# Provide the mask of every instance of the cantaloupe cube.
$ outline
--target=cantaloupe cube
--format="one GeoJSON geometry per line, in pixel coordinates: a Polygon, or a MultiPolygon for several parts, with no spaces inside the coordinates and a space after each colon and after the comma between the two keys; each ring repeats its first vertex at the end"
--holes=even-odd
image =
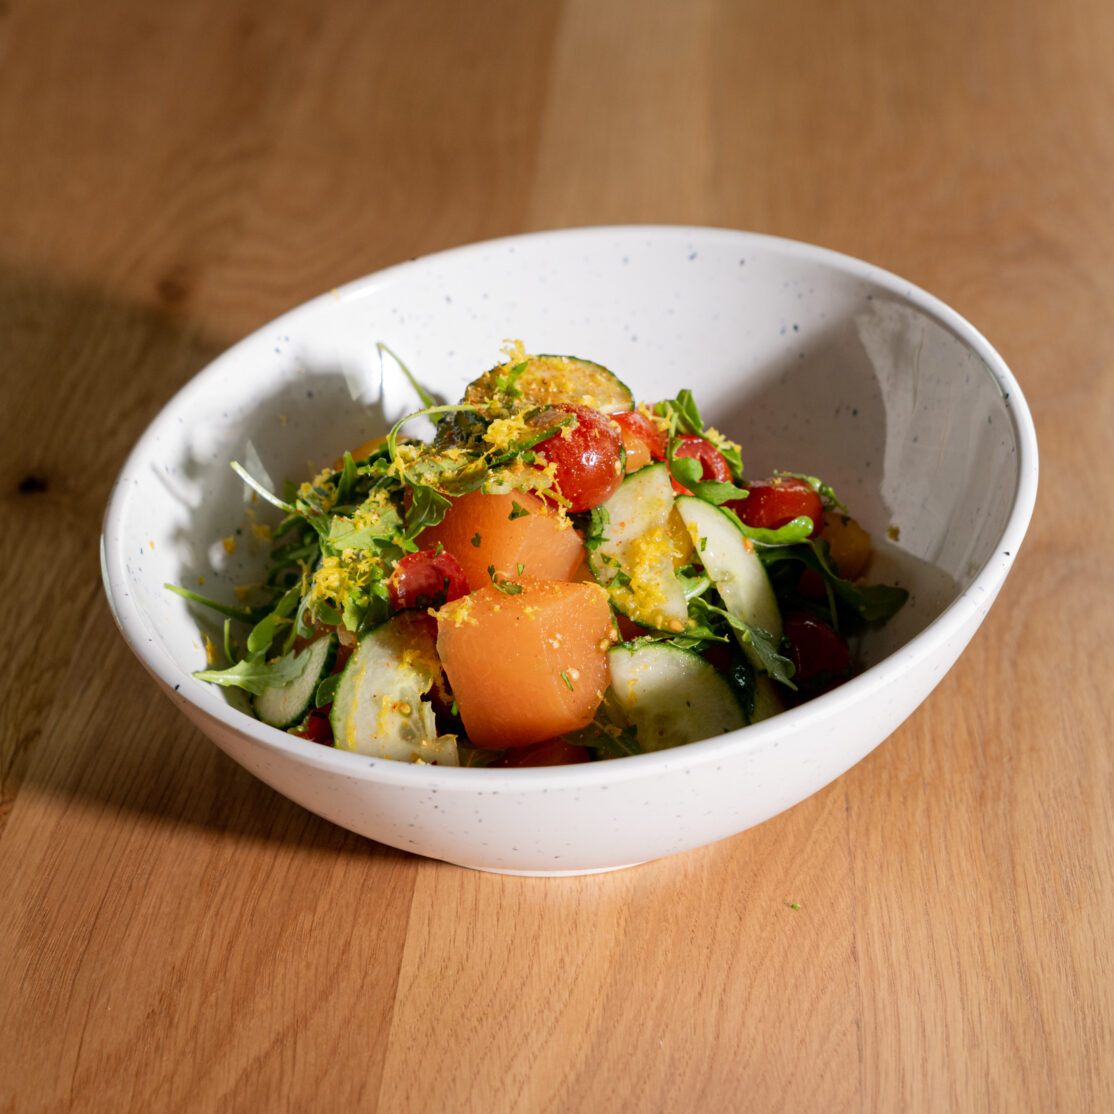
{"type": "Polygon", "coordinates": [[[439,609],[437,649],[470,741],[477,746],[495,748],[524,746],[586,726],[592,719],[608,684],[607,650],[612,637],[611,613],[605,590],[597,585],[525,578],[501,587],[490,585],[439,609]]]}
{"type": "Polygon", "coordinates": [[[489,567],[493,567],[500,578],[516,578],[523,575],[540,579],[569,580],[585,557],[582,540],[568,521],[550,510],[541,498],[527,492],[487,493],[476,491],[456,498],[441,523],[422,531],[417,540],[420,549],[434,549],[439,543],[454,556],[463,568],[471,591],[490,585],[489,567]]]}

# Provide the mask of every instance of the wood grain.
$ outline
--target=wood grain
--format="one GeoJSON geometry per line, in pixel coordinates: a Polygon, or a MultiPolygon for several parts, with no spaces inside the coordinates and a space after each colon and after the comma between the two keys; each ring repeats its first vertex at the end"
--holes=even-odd
{"type": "Polygon", "coordinates": [[[1114,797],[1109,474],[1114,408],[1114,8],[1103,1],[867,4],[498,0],[322,6],[298,0],[209,0],[163,8],[131,0],[5,0],[0,5],[0,485],[9,620],[0,691],[0,1112],[373,1109],[383,1111],[1100,1111],[1114,1108],[1114,797]],[[721,224],[810,240],[874,260],[937,293],[980,326],[1017,372],[1036,416],[1043,480],[1032,531],[994,610],[957,667],[904,727],[845,777],[783,816],[716,846],[614,875],[546,881],[486,876],[407,856],[335,829],[255,783],[174,713],[118,638],[100,588],[96,536],[111,482],[133,441],[172,392],[237,337],[323,289],[413,255],[495,235],[563,225],[645,221],[721,224]]]}

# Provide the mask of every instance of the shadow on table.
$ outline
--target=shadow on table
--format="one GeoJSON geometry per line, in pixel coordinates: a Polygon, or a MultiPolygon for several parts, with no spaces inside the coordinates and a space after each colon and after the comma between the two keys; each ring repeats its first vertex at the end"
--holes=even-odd
{"type": "Polygon", "coordinates": [[[133,444],[168,398],[228,345],[189,317],[190,285],[170,276],[156,283],[149,303],[129,301],[89,285],[29,268],[0,264],[0,412],[19,419],[8,430],[0,473],[9,547],[5,549],[6,583],[34,588],[11,602],[24,613],[2,685],[6,728],[0,734],[0,832],[17,810],[21,795],[59,798],[112,813],[143,815],[224,834],[335,851],[392,856],[400,854],[335,827],[279,796],[233,763],[173,709],[129,653],[113,623],[103,594],[97,548],[102,516],[111,486],[133,444]]]}

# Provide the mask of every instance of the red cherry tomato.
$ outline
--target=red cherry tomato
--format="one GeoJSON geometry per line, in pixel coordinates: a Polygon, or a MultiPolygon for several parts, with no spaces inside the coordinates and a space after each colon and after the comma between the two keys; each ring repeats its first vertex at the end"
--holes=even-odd
{"type": "MultiPolygon", "coordinates": [[[[676,438],[673,449],[674,458],[686,457],[695,459],[702,464],[701,480],[727,483],[731,483],[733,479],[728,461],[713,444],[705,438],[690,434],[684,434],[676,438]]],[[[692,493],[674,478],[672,482],[675,491],[680,494],[692,493]]]]}
{"type": "Polygon", "coordinates": [[[794,682],[804,696],[816,695],[838,685],[849,676],[851,669],[851,655],[846,642],[830,625],[805,612],[792,612],[784,616],[784,633],[789,645],[789,657],[795,667],[794,682]]]}
{"type": "Polygon", "coordinates": [[[458,560],[446,550],[420,550],[405,555],[395,566],[387,585],[391,607],[396,610],[437,606],[468,594],[468,581],[458,560]]]}
{"type": "Polygon", "coordinates": [[[619,412],[611,415],[611,419],[619,426],[627,458],[626,469],[628,473],[647,464],[652,460],[660,461],[666,458],[666,437],[643,412],[635,410],[619,412]]]}
{"type": "Polygon", "coordinates": [[[328,705],[311,712],[302,724],[291,732],[316,743],[327,745],[333,745],[333,736],[328,712],[332,705],[328,705]]]}
{"type": "Polygon", "coordinates": [[[583,511],[599,506],[616,490],[623,478],[622,455],[622,440],[619,429],[601,412],[587,407],[570,404],[557,404],[549,408],[550,413],[575,415],[575,424],[560,428],[550,437],[536,445],[534,451],[540,457],[556,466],[556,482],[562,496],[567,500],[569,511],[583,511]]]}
{"type": "Polygon", "coordinates": [[[746,499],[732,501],[728,505],[746,525],[757,528],[775,529],[802,515],[809,517],[814,524],[810,537],[816,536],[822,526],[823,516],[823,505],[819,495],[807,482],[793,477],[773,477],[746,483],[748,494],[746,499]]]}
{"type": "Polygon", "coordinates": [[[504,760],[504,764],[509,767],[549,766],[582,763],[590,760],[589,751],[584,747],[571,744],[562,738],[558,737],[509,750],[504,760]]]}
{"type": "Polygon", "coordinates": [[[735,654],[730,644],[723,642],[711,642],[700,651],[702,657],[716,668],[721,674],[728,674],[733,667],[735,654]]]}

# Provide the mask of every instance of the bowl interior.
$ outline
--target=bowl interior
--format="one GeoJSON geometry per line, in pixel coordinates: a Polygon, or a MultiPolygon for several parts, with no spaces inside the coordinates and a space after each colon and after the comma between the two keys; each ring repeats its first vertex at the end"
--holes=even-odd
{"type": "Polygon", "coordinates": [[[747,475],[781,469],[824,477],[873,536],[879,550],[874,578],[903,582],[913,592],[909,608],[860,650],[869,665],[903,645],[967,589],[994,558],[1017,504],[1032,438],[1023,401],[1005,367],[976,332],[932,297],[867,264],[791,242],[718,230],[620,228],[566,231],[482,244],[405,264],[325,295],[260,329],[214,362],[171,401],[136,447],[117,483],[103,535],[106,575],[116,616],[146,665],[169,684],[212,693],[187,674],[204,665],[206,651],[199,627],[217,641],[221,623],[163,588],[168,581],[235,604],[238,589],[256,580],[268,546],[255,526],[274,522],[279,514],[254,497],[228,466],[235,459],[279,492],[285,479],[298,482],[420,405],[385,343],[435,395],[452,402],[471,378],[499,361],[503,341],[521,338],[528,350],[584,355],[611,368],[641,399],[655,400],[691,387],[706,419],[742,444],[747,475]]]}

